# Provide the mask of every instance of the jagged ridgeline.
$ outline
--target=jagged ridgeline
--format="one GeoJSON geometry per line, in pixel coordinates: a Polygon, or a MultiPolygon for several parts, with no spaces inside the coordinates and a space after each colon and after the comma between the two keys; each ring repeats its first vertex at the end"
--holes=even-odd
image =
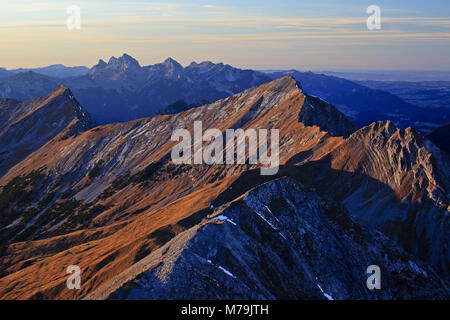
{"type": "MultiPolygon", "coordinates": [[[[72,121],[62,124],[60,130],[11,163],[0,180],[1,229],[0,296],[4,298],[177,299],[199,298],[257,299],[261,298],[296,299],[448,299],[448,201],[449,161],[446,155],[414,129],[399,130],[390,121],[378,122],[357,130],[349,120],[331,104],[308,94],[293,77],[284,77],[241,92],[224,99],[179,113],[93,127],[91,122],[79,120],[85,112],[81,105],[72,121]],[[169,155],[176,143],[170,138],[176,128],[193,128],[195,121],[202,121],[204,129],[215,128],[223,132],[230,128],[278,129],[280,168],[275,176],[261,176],[258,164],[212,165],[174,165],[169,155]],[[382,270],[383,290],[370,291],[365,284],[368,265],[378,265],[382,270]],[[75,264],[83,271],[81,290],[67,290],[65,267],[75,264]],[[87,124],[76,130],[68,130],[77,120],[87,124]]],[[[23,139],[28,142],[27,133],[39,131],[40,123],[37,118],[24,129],[23,139]]],[[[99,62],[99,71],[117,62],[113,59],[108,64],[99,62]]],[[[132,60],[128,59],[130,68],[138,68],[132,60]]],[[[28,113],[39,114],[34,106],[28,113]]],[[[57,112],[59,103],[48,112],[57,112]]],[[[14,154],[14,144],[6,151],[14,154]]],[[[175,68],[170,76],[178,77],[175,68]]]]}
{"type": "Polygon", "coordinates": [[[97,124],[103,124],[128,121],[160,114],[171,114],[216,101],[241,92],[247,89],[287,76],[293,76],[300,82],[307,93],[321,98],[334,105],[343,113],[359,128],[366,126],[377,120],[390,120],[403,130],[412,125],[424,132],[429,132],[450,120],[450,111],[443,105],[433,106],[433,113],[422,106],[415,105],[389,92],[372,88],[361,83],[323,74],[293,70],[274,72],[264,72],[236,68],[226,64],[207,61],[198,63],[193,62],[184,67],[171,58],[156,64],[144,66],[128,54],[124,54],[118,58],[112,57],[106,62],[100,59],[92,68],[76,67],[66,67],[59,65],[33,69],[18,69],[12,72],[0,69],[0,98],[12,98],[22,101],[45,95],[62,85],[71,89],[79,101],[91,115],[97,124]]]}

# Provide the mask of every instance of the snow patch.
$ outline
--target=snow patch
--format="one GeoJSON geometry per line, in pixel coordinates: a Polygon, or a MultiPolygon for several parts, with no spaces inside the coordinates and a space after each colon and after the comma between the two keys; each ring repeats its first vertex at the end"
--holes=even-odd
{"type": "Polygon", "coordinates": [[[334,300],[331,295],[328,294],[324,292],[324,291],[320,285],[321,284],[317,284],[318,287],[325,297],[329,300],[334,300]]]}
{"type": "Polygon", "coordinates": [[[235,227],[236,225],[236,223],[227,217],[223,215],[220,215],[215,218],[220,221],[225,221],[230,223],[234,225],[235,227]]]}
{"type": "Polygon", "coordinates": [[[226,274],[231,277],[235,279],[237,278],[228,270],[220,266],[218,266],[219,269],[226,274]]]}
{"type": "Polygon", "coordinates": [[[269,225],[272,229],[277,230],[275,226],[266,219],[262,214],[257,211],[255,211],[258,215],[259,216],[269,225]]]}

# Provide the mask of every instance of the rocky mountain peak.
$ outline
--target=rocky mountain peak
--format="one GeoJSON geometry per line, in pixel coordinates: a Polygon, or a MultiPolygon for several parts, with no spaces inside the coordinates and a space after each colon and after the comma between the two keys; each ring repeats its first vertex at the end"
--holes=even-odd
{"type": "Polygon", "coordinates": [[[89,75],[93,75],[100,70],[104,68],[108,65],[103,59],[99,59],[98,63],[91,68],[88,74],[89,75]]]}
{"type": "Polygon", "coordinates": [[[182,79],[186,77],[184,67],[172,58],[169,57],[163,62],[149,67],[150,75],[149,79],[153,79],[162,77],[166,79],[177,80],[182,79]]]}
{"type": "Polygon", "coordinates": [[[108,63],[108,65],[112,66],[115,69],[119,71],[124,71],[129,69],[132,70],[140,69],[140,66],[137,60],[125,53],[120,57],[119,58],[111,57],[108,63]]]}
{"type": "MultiPolygon", "coordinates": [[[[60,128],[65,130],[70,127],[70,132],[66,132],[71,135],[79,133],[93,127],[94,123],[90,115],[76,99],[70,89],[62,85],[45,97],[43,98],[43,102],[38,104],[30,113],[22,116],[21,119],[27,117],[33,113],[37,112],[40,109],[44,109],[40,112],[48,113],[48,118],[60,118],[58,125],[60,128]],[[63,128],[65,124],[67,128],[63,128]]],[[[55,127],[53,122],[52,126],[55,127]]]]}
{"type": "Polygon", "coordinates": [[[60,86],[51,93],[52,95],[55,94],[59,95],[60,94],[70,94],[72,93],[69,88],[63,85],[60,86]]]}
{"type": "Polygon", "coordinates": [[[344,114],[337,110],[337,108],[323,100],[314,96],[309,95],[302,90],[302,85],[291,76],[286,76],[295,85],[297,89],[305,98],[304,103],[298,116],[299,121],[308,126],[313,126],[315,125],[320,127],[322,131],[326,131],[335,136],[340,136],[347,137],[356,130],[355,126],[348,120],[344,114]]]}
{"type": "Polygon", "coordinates": [[[403,199],[410,199],[414,202],[421,202],[426,198],[430,200],[443,209],[447,209],[448,205],[447,191],[449,187],[447,179],[450,174],[448,170],[447,160],[443,159],[443,155],[435,151],[435,147],[419,132],[415,129],[410,127],[404,130],[399,129],[390,121],[378,121],[355,132],[333,153],[333,164],[335,169],[342,169],[353,172],[363,172],[371,177],[388,185],[395,191],[398,198],[403,199]]]}
{"type": "Polygon", "coordinates": [[[123,63],[123,64],[130,65],[136,67],[140,67],[140,65],[139,63],[136,59],[125,53],[119,58],[119,61],[123,63]]]}
{"type": "Polygon", "coordinates": [[[198,63],[194,62],[190,62],[192,63],[185,69],[189,72],[194,72],[197,74],[202,74],[208,72],[208,71],[216,66],[217,65],[210,61],[205,61],[198,63]]]}
{"type": "Polygon", "coordinates": [[[0,176],[4,173],[14,164],[20,161],[28,155],[39,148],[50,140],[58,136],[63,139],[69,136],[73,136],[93,127],[94,123],[90,115],[79,103],[75,98],[70,90],[64,86],[61,86],[46,96],[27,101],[17,104],[8,104],[5,102],[0,102],[0,107],[8,108],[11,110],[4,110],[5,117],[2,117],[0,125],[3,129],[0,132],[0,152],[5,155],[5,159],[0,166],[0,176]]]}
{"type": "Polygon", "coordinates": [[[168,57],[163,63],[164,66],[169,70],[174,70],[179,71],[183,69],[184,69],[181,64],[177,62],[177,61],[170,57],[168,57]]]}
{"type": "Polygon", "coordinates": [[[399,129],[389,120],[385,121],[380,121],[374,122],[368,126],[362,128],[358,134],[364,134],[373,137],[378,136],[382,136],[386,138],[388,138],[392,136],[399,129]]]}
{"type": "Polygon", "coordinates": [[[209,61],[205,61],[198,63],[194,61],[190,63],[189,67],[211,67],[215,65],[213,62],[209,61]]]}
{"type": "Polygon", "coordinates": [[[165,59],[163,63],[168,65],[172,64],[179,65],[179,64],[176,60],[171,57],[169,57],[165,59]]]}
{"type": "Polygon", "coordinates": [[[104,85],[103,81],[106,80],[107,83],[108,80],[131,79],[138,78],[142,71],[142,69],[137,60],[127,54],[123,54],[121,57],[117,58],[112,56],[107,63],[100,59],[97,65],[96,65],[90,69],[88,76],[91,79],[96,79],[101,82],[99,83],[104,85]]]}

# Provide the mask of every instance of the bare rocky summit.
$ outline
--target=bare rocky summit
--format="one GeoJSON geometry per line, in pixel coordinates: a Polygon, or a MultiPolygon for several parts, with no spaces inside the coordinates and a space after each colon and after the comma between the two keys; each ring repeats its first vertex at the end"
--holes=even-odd
{"type": "Polygon", "coordinates": [[[62,138],[79,134],[95,125],[90,116],[77,101],[69,89],[64,87],[60,87],[45,97],[37,98],[30,101],[20,102],[10,99],[1,99],[0,102],[0,152],[1,156],[0,169],[0,175],[2,175],[14,165],[55,137],[62,138]]]}
{"type": "MultiPolygon", "coordinates": [[[[301,85],[292,77],[284,77],[209,104],[171,115],[164,115],[95,127],[81,126],[71,135],[60,133],[11,168],[0,180],[0,244],[0,294],[1,298],[44,299],[118,298],[143,299],[172,298],[234,298],[375,299],[448,299],[448,193],[449,160],[438,148],[413,129],[399,130],[390,122],[377,122],[358,130],[333,106],[304,92],[301,85]],[[194,121],[203,121],[203,129],[215,128],[224,133],[228,128],[279,129],[280,169],[275,176],[260,176],[260,164],[218,165],[174,165],[169,155],[175,144],[169,137],[177,127],[192,130],[194,121]],[[385,291],[372,292],[365,287],[366,268],[373,263],[381,266],[385,291]],[[65,267],[78,264],[83,272],[83,284],[80,290],[67,290],[65,267]]],[[[198,72],[210,72],[211,64],[191,66],[198,72]]],[[[175,64],[169,76],[178,77],[175,64]]],[[[14,109],[17,102],[8,101],[9,108],[14,109]]]]}

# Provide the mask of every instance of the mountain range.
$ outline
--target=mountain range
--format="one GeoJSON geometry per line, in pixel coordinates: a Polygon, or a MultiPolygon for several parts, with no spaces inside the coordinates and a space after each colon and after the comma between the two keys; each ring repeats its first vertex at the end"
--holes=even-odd
{"type": "MultiPolygon", "coordinates": [[[[43,75],[51,77],[65,79],[69,79],[79,77],[85,75],[89,72],[89,68],[82,66],[72,67],[68,67],[61,64],[56,64],[48,66],[39,68],[21,68],[9,70],[8,71],[9,74],[15,74],[30,71],[43,75]]],[[[2,77],[1,72],[0,77],[2,77]]]]}
{"type": "Polygon", "coordinates": [[[412,125],[426,134],[450,120],[450,108],[432,105],[428,107],[422,103],[418,106],[408,102],[390,92],[369,87],[359,83],[337,77],[309,72],[301,72],[294,70],[267,73],[251,70],[244,70],[220,63],[216,64],[208,61],[199,63],[193,62],[185,67],[169,57],[162,63],[142,67],[137,60],[125,53],[119,58],[111,57],[108,62],[101,60],[94,66],[88,70],[76,67],[70,68],[58,65],[18,73],[14,73],[25,69],[7,70],[0,71],[0,97],[17,99],[22,101],[45,95],[62,85],[71,89],[81,103],[91,115],[97,124],[103,124],[133,120],[158,114],[178,112],[222,99],[242,91],[285,76],[293,76],[301,82],[306,91],[334,105],[358,127],[362,127],[379,120],[390,120],[403,130],[412,125]],[[67,75],[63,80],[61,74],[67,75]]]}
{"type": "MultiPolygon", "coordinates": [[[[274,79],[284,76],[291,75],[300,81],[305,89],[312,94],[317,96],[333,104],[359,127],[367,126],[374,121],[381,120],[390,120],[399,127],[404,129],[412,125],[423,132],[427,133],[435,129],[440,125],[444,124],[450,120],[450,109],[446,106],[445,101],[441,99],[441,103],[437,106],[431,103],[429,99],[422,102],[418,105],[407,102],[397,95],[390,93],[390,89],[384,86],[382,91],[377,87],[372,85],[373,82],[363,83],[359,83],[345,79],[323,74],[317,74],[310,72],[301,72],[294,70],[271,73],[269,75],[274,79]]],[[[407,86],[411,87],[415,85],[408,83],[407,86]]]]}
{"type": "MultiPolygon", "coordinates": [[[[20,141],[39,141],[6,164],[0,180],[0,297],[4,299],[403,299],[449,299],[449,217],[450,163],[448,155],[414,128],[399,129],[391,120],[373,122],[361,128],[355,125],[335,106],[310,94],[303,82],[288,75],[266,83],[266,75],[210,63],[192,64],[184,69],[170,59],[154,66],[142,67],[131,57],[124,56],[107,62],[100,61],[87,75],[72,81],[89,85],[84,90],[97,90],[99,83],[106,92],[132,92],[149,83],[161,89],[185,89],[200,83],[227,96],[222,99],[181,112],[95,126],[74,89],[60,88],[44,97],[25,102],[3,100],[1,120],[9,124],[13,118],[18,126],[5,132],[24,133],[20,141]],[[280,168],[275,176],[260,176],[260,164],[210,165],[173,164],[170,155],[176,143],[170,139],[174,129],[193,127],[195,121],[202,121],[204,129],[215,128],[224,134],[229,128],[278,129],[280,168]],[[77,264],[82,272],[81,290],[69,290],[66,286],[66,267],[77,264]],[[377,264],[382,271],[382,290],[368,290],[366,268],[377,264]],[[52,117],[62,118],[66,119],[54,127],[52,117]],[[244,85],[251,87],[232,94],[244,85]]],[[[4,152],[17,155],[20,144],[7,144],[4,152]]],[[[175,100],[188,100],[190,92],[175,100]]]]}
{"type": "Polygon", "coordinates": [[[45,94],[62,85],[70,88],[98,124],[127,121],[154,115],[169,105],[181,99],[189,104],[199,105],[203,101],[212,102],[240,92],[251,87],[270,81],[269,77],[261,72],[237,69],[228,65],[205,62],[198,64],[194,62],[184,69],[178,62],[168,57],[163,63],[141,67],[135,59],[125,54],[119,58],[111,57],[107,63],[101,60],[89,70],[88,74],[72,79],[59,79],[43,75],[32,71],[16,74],[10,77],[0,79],[0,96],[22,100],[30,99],[36,96],[45,94]]]}

